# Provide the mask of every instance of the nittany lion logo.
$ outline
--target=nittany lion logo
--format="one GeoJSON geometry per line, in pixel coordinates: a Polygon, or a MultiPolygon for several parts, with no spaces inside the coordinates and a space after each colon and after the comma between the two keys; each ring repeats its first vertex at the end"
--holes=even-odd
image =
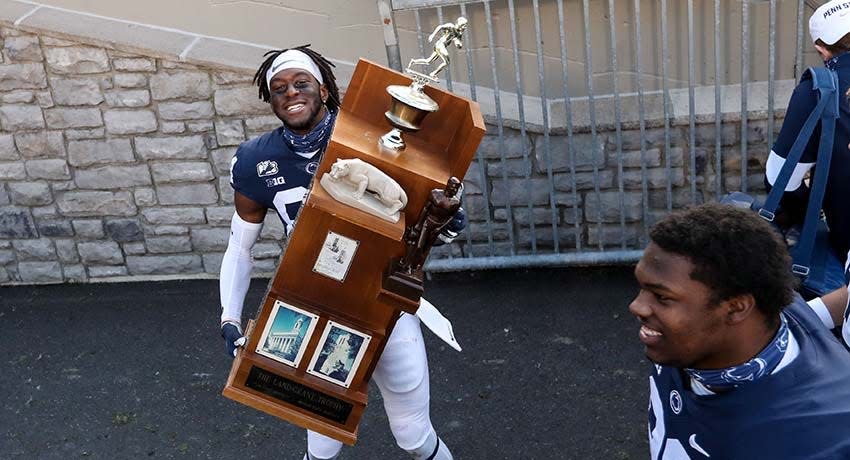
{"type": "Polygon", "coordinates": [[[308,174],[314,175],[319,167],[319,163],[317,162],[311,162],[306,165],[305,170],[308,174]]]}
{"type": "Polygon", "coordinates": [[[267,160],[261,162],[257,164],[257,173],[259,177],[272,176],[278,174],[279,170],[277,162],[272,160],[267,160]]]}

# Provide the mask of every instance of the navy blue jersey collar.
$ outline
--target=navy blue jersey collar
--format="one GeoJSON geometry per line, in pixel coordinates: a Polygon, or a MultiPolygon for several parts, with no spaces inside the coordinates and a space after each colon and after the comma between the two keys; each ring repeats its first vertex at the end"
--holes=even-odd
{"type": "Polygon", "coordinates": [[[832,70],[837,70],[841,68],[846,68],[850,67],[850,51],[848,51],[840,54],[831,58],[824,63],[826,67],[832,70]]]}

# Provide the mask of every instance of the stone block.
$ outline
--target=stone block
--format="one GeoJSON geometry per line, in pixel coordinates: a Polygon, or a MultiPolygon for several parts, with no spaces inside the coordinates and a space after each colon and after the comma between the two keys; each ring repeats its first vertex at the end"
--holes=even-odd
{"type": "Polygon", "coordinates": [[[101,127],[96,128],[84,129],[69,129],[65,130],[65,136],[69,141],[78,140],[99,139],[105,137],[105,128],[101,127]]]}
{"type": "Polygon", "coordinates": [[[531,163],[522,159],[506,159],[504,162],[500,161],[493,161],[487,165],[487,173],[489,177],[497,178],[501,178],[505,176],[510,177],[524,177],[533,175],[531,171],[531,163]]]}
{"type": "Polygon", "coordinates": [[[139,206],[147,207],[148,206],[152,206],[156,204],[156,196],[155,192],[152,188],[142,187],[137,187],[134,191],[134,195],[135,203],[139,206]]]}
{"type": "Polygon", "coordinates": [[[26,179],[26,172],[25,165],[20,162],[0,162],[0,180],[21,180],[26,179]]]}
{"type": "Polygon", "coordinates": [[[220,273],[221,269],[221,264],[223,257],[224,253],[206,253],[202,255],[204,269],[206,273],[216,274],[220,273]]]}
{"type": "Polygon", "coordinates": [[[214,204],[218,202],[218,193],[214,184],[210,183],[198,183],[200,184],[182,185],[158,185],[156,189],[160,204],[165,205],[179,205],[196,204],[203,205],[214,204]]]}
{"type": "Polygon", "coordinates": [[[122,265],[115,265],[113,266],[89,266],[88,268],[89,276],[92,278],[106,278],[122,276],[126,276],[128,272],[127,267],[122,265]]]}
{"type": "Polygon", "coordinates": [[[244,87],[219,89],[215,91],[214,101],[216,113],[220,116],[238,116],[261,115],[271,115],[271,109],[269,104],[258,99],[257,96],[257,90],[252,86],[246,86],[244,87]]]}
{"type": "Polygon", "coordinates": [[[146,235],[161,236],[189,235],[189,227],[181,225],[159,225],[157,226],[146,226],[145,231],[146,235]]]}
{"type": "Polygon", "coordinates": [[[14,135],[14,141],[21,156],[27,159],[50,158],[64,158],[66,153],[62,131],[40,131],[39,132],[23,133],[14,135]]]}
{"type": "Polygon", "coordinates": [[[104,238],[105,234],[101,220],[73,220],[72,225],[76,234],[81,238],[88,239],[100,239],[104,238]]]}
{"type": "Polygon", "coordinates": [[[154,181],[158,184],[180,182],[207,182],[213,180],[214,176],[210,164],[205,162],[161,162],[161,163],[151,163],[151,169],[154,181]]]}
{"type": "Polygon", "coordinates": [[[61,266],[58,262],[19,262],[17,268],[18,276],[21,282],[26,283],[38,284],[45,283],[58,283],[63,281],[63,276],[61,266]]]}
{"type": "Polygon", "coordinates": [[[96,105],[103,101],[104,97],[100,87],[99,81],[94,79],[74,78],[51,78],[51,84],[53,91],[53,98],[55,103],[59,105],[79,106],[86,105],[96,105]]]}
{"type": "Polygon", "coordinates": [[[122,88],[143,88],[148,86],[148,78],[145,74],[131,73],[117,73],[113,75],[113,83],[115,87],[122,88]]]}
{"type": "Polygon", "coordinates": [[[209,120],[195,120],[193,121],[187,121],[185,124],[187,131],[191,133],[206,133],[205,140],[205,144],[210,148],[214,148],[218,145],[213,145],[208,139],[210,132],[214,130],[214,125],[213,121],[209,120]]]}
{"type": "Polygon", "coordinates": [[[261,259],[265,259],[272,258],[276,260],[281,255],[282,251],[281,247],[279,243],[256,243],[252,249],[252,254],[254,258],[261,259]]]}
{"type": "Polygon", "coordinates": [[[268,214],[264,220],[264,224],[260,235],[261,239],[268,239],[277,241],[281,241],[285,239],[285,229],[281,220],[274,212],[268,214]]]}
{"type": "Polygon", "coordinates": [[[139,134],[153,132],[157,130],[157,121],[154,112],[147,110],[112,109],[105,112],[104,116],[107,132],[114,134],[139,134]]]}
{"type": "Polygon", "coordinates": [[[237,149],[233,147],[227,147],[212,150],[210,153],[216,172],[222,174],[229,174],[231,163],[237,149]]]}
{"type": "Polygon", "coordinates": [[[10,182],[8,185],[12,203],[22,206],[40,206],[49,204],[53,201],[51,191],[49,185],[43,182],[10,182]]]}
{"type": "Polygon", "coordinates": [[[11,61],[43,61],[42,53],[39,44],[39,40],[37,36],[33,35],[22,35],[20,36],[8,37],[4,40],[3,47],[4,55],[11,61]]]}
{"type": "Polygon", "coordinates": [[[191,238],[193,248],[197,251],[204,251],[225,250],[229,241],[230,229],[222,227],[197,227],[191,229],[191,238]]]}
{"type": "Polygon", "coordinates": [[[181,274],[202,273],[203,269],[202,258],[198,255],[168,255],[164,256],[127,256],[127,266],[131,275],[154,275],[181,274]]]}
{"type": "Polygon", "coordinates": [[[165,134],[178,134],[186,132],[186,126],[184,122],[162,122],[160,125],[160,131],[165,134]]]}
{"type": "MultiPolygon", "coordinates": [[[[515,224],[528,227],[532,221],[536,226],[551,224],[552,218],[552,213],[550,208],[537,207],[532,209],[530,214],[527,207],[517,207],[511,209],[511,218],[515,224]]],[[[495,221],[507,221],[508,215],[507,208],[501,208],[494,210],[493,216],[495,221]]],[[[487,228],[485,223],[478,224],[487,228]]]]}
{"type": "Polygon", "coordinates": [[[35,95],[32,91],[22,90],[17,90],[19,91],[14,91],[0,95],[0,101],[4,104],[28,104],[33,103],[35,99],[35,95]]]}
{"type": "Polygon", "coordinates": [[[87,281],[88,279],[84,265],[74,264],[76,265],[63,265],[63,275],[66,282],[73,283],[82,283],[87,281]]]}
{"type": "Polygon", "coordinates": [[[264,132],[273,130],[281,126],[282,121],[272,114],[266,116],[252,117],[244,119],[247,130],[257,132],[255,131],[260,131],[264,132]]]}
{"type": "Polygon", "coordinates": [[[192,250],[190,240],[188,236],[160,236],[156,237],[150,237],[145,240],[146,242],[148,252],[154,254],[184,253],[192,250]]]}
{"type": "Polygon", "coordinates": [[[38,105],[42,108],[50,108],[54,106],[54,103],[51,91],[40,91],[35,93],[35,97],[37,105],[38,105]]]}
{"type": "Polygon", "coordinates": [[[22,63],[18,64],[0,64],[0,91],[4,91],[24,89],[39,89],[47,87],[47,80],[44,68],[41,63],[22,63]]]}
{"type": "Polygon", "coordinates": [[[145,222],[157,225],[180,225],[205,224],[206,221],[203,209],[194,207],[178,207],[176,208],[158,208],[144,209],[142,212],[145,222]]]}
{"type": "Polygon", "coordinates": [[[112,60],[113,69],[117,71],[136,72],[156,72],[156,64],[155,60],[146,58],[116,58],[112,60]]]}
{"type": "MultiPolygon", "coordinates": [[[[696,126],[695,133],[695,142],[697,146],[712,147],[716,146],[717,134],[715,123],[710,124],[700,124],[696,126]]],[[[740,135],[741,127],[740,123],[721,123],[720,140],[721,146],[733,146],[739,144],[741,139],[740,135]]]]}
{"type": "MultiPolygon", "coordinates": [[[[664,128],[654,128],[652,129],[646,129],[643,144],[645,148],[650,149],[656,148],[665,149],[665,132],[664,128]]],[[[633,130],[626,130],[622,132],[621,142],[623,150],[641,150],[642,139],[640,130],[637,129],[633,130]]],[[[689,139],[687,132],[687,127],[671,127],[668,128],[669,137],[671,146],[682,145],[689,139]]],[[[612,143],[611,149],[617,148],[612,143]]]]}
{"type": "Polygon", "coordinates": [[[0,206],[4,206],[7,205],[11,203],[11,199],[8,192],[5,187],[1,184],[0,185],[0,206]]]}
{"type": "Polygon", "coordinates": [[[43,237],[70,237],[75,236],[70,222],[65,220],[49,219],[37,219],[36,223],[39,233],[43,237]]]}
{"type": "Polygon", "coordinates": [[[150,104],[150,93],[145,89],[139,90],[113,90],[105,92],[105,98],[108,106],[120,108],[131,108],[144,107],[150,104]]]}
{"type": "Polygon", "coordinates": [[[60,217],[55,206],[51,205],[47,206],[39,206],[31,207],[31,211],[34,218],[38,219],[45,218],[58,218],[60,217]]]}
{"type": "Polygon", "coordinates": [[[204,72],[181,72],[177,73],[163,72],[150,76],[150,87],[154,100],[183,99],[190,99],[199,100],[209,98],[212,94],[212,87],[208,74],[204,72]]]}
{"type": "Polygon", "coordinates": [[[136,152],[145,160],[199,159],[207,159],[207,152],[202,136],[185,136],[183,137],[162,137],[158,138],[148,137],[142,137],[136,138],[136,152]]]}
{"type": "Polygon", "coordinates": [[[275,271],[277,267],[277,259],[255,259],[252,274],[253,277],[262,276],[268,276],[272,275],[275,271]]]}
{"type": "Polygon", "coordinates": [[[89,265],[97,264],[114,265],[124,264],[124,257],[118,244],[113,241],[99,241],[95,242],[81,242],[76,245],[80,256],[84,264],[89,265]]]}
{"type": "Polygon", "coordinates": [[[245,134],[242,121],[237,119],[238,120],[217,120],[215,123],[215,128],[218,146],[236,146],[245,140],[245,134]]]}
{"type": "MultiPolygon", "coordinates": [[[[621,197],[618,191],[605,191],[598,194],[589,191],[585,197],[585,218],[590,222],[616,223],[620,222],[621,211],[620,206],[621,197]]],[[[641,193],[627,192],[622,194],[623,207],[622,212],[626,222],[630,222],[639,221],[642,217],[642,197],[641,193]]]]}
{"type": "Polygon", "coordinates": [[[17,160],[21,157],[16,147],[14,136],[10,134],[0,135],[0,161],[17,160]]]}
{"type": "Polygon", "coordinates": [[[48,126],[52,129],[81,128],[94,128],[103,126],[103,117],[99,108],[52,108],[44,111],[46,121],[48,126]]]}
{"type": "Polygon", "coordinates": [[[66,216],[132,216],[136,214],[137,210],[130,192],[123,191],[119,192],[101,191],[67,191],[57,197],[56,202],[61,213],[66,216]]]}
{"type": "MultiPolygon", "coordinates": [[[[550,159],[553,172],[570,171],[571,160],[577,172],[590,170],[594,167],[603,168],[606,161],[604,144],[606,136],[598,135],[594,141],[592,134],[574,134],[573,139],[574,156],[570,154],[568,136],[550,136],[550,159]]],[[[541,173],[546,173],[548,169],[544,146],[544,136],[536,136],[535,141],[535,150],[536,170],[541,173]]]]}
{"type": "Polygon", "coordinates": [[[43,261],[56,260],[56,252],[52,240],[46,238],[38,239],[18,240],[13,242],[13,247],[16,253],[17,260],[22,261],[31,261],[36,260],[43,261]]]}
{"type": "Polygon", "coordinates": [[[12,131],[42,129],[45,127],[45,120],[40,107],[35,105],[4,105],[0,107],[0,126],[6,131],[12,131]]]}
{"type": "Polygon", "coordinates": [[[107,220],[105,226],[107,235],[113,240],[120,243],[134,242],[144,240],[144,235],[139,221],[135,219],[116,219],[114,220],[107,220]]]}
{"type": "Polygon", "coordinates": [[[511,130],[506,130],[502,137],[501,143],[498,135],[492,134],[484,136],[478,147],[477,154],[487,159],[501,159],[503,149],[505,158],[522,158],[524,154],[531,157],[533,144],[528,135],[523,137],[520,132],[511,130]]]}
{"type": "Polygon", "coordinates": [[[80,260],[75,240],[69,239],[60,239],[55,241],[55,246],[57,255],[60,261],[64,263],[75,263],[80,260]]]}
{"type": "Polygon", "coordinates": [[[64,159],[42,159],[40,160],[30,160],[25,162],[26,171],[29,178],[34,179],[61,180],[71,179],[70,170],[67,163],[64,159]]]}
{"type": "Polygon", "coordinates": [[[141,242],[132,242],[128,243],[125,243],[121,245],[125,255],[144,255],[147,251],[145,245],[141,242]]]}
{"type": "Polygon", "coordinates": [[[219,176],[218,183],[218,190],[220,190],[220,200],[222,204],[234,204],[234,194],[232,186],[230,182],[230,176],[219,176]]]}
{"type": "Polygon", "coordinates": [[[48,47],[44,49],[44,52],[49,69],[53,72],[59,74],[89,74],[106,72],[110,70],[108,56],[104,49],[99,48],[74,46],[70,47],[54,48],[48,47]]]}
{"type": "Polygon", "coordinates": [[[196,102],[163,102],[158,104],[158,110],[161,119],[170,121],[179,120],[189,120],[210,118],[214,116],[214,112],[213,105],[208,101],[198,101],[196,102]]]}
{"type": "Polygon", "coordinates": [[[614,171],[607,169],[598,170],[597,174],[590,172],[577,172],[574,177],[569,173],[563,173],[555,174],[553,179],[556,191],[572,191],[574,182],[576,190],[587,190],[594,189],[596,183],[598,183],[600,189],[603,189],[615,187],[614,175],[614,171]]]}
{"type": "Polygon", "coordinates": [[[212,207],[208,207],[205,209],[207,221],[210,225],[230,225],[231,220],[235,210],[233,206],[216,206],[212,207]]]}
{"type": "MultiPolygon", "coordinates": [[[[672,168],[668,171],[670,175],[668,179],[668,172],[666,168],[655,168],[646,170],[646,177],[648,188],[653,189],[666,188],[668,180],[673,187],[678,187],[685,184],[684,170],[680,168],[672,168]]],[[[628,189],[638,189],[642,188],[643,175],[640,170],[636,171],[624,171],[623,178],[624,187],[628,189]]]]}
{"type": "MultiPolygon", "coordinates": [[[[657,167],[661,165],[661,150],[656,148],[654,149],[647,149],[643,154],[640,150],[632,151],[626,151],[622,152],[622,164],[624,168],[640,168],[643,162],[647,168],[657,167]],[[642,162],[642,154],[643,156],[644,160],[642,162]]],[[[618,165],[618,156],[616,152],[614,152],[608,155],[608,168],[616,168],[618,165]]]]}
{"type": "MultiPolygon", "coordinates": [[[[14,251],[10,250],[0,250],[0,266],[9,264],[15,262],[16,260],[14,251]]],[[[10,241],[6,243],[11,245],[10,241]]]]}
{"type": "Polygon", "coordinates": [[[635,247],[641,245],[643,234],[643,229],[641,226],[629,225],[622,227],[618,225],[602,225],[601,230],[599,225],[590,225],[588,228],[588,246],[599,246],[600,244],[605,247],[621,246],[623,243],[628,247],[635,247]]]}
{"type": "Polygon", "coordinates": [[[129,187],[151,185],[152,183],[150,172],[146,165],[129,165],[125,166],[117,165],[113,165],[83,169],[77,169],[75,173],[75,182],[79,188],[86,189],[99,189],[103,190],[120,189],[125,189],[129,187]]]}
{"type": "Polygon", "coordinates": [[[5,283],[10,281],[11,280],[11,276],[9,272],[6,268],[2,267],[0,267],[0,283],[5,283]]]}
{"type": "Polygon", "coordinates": [[[216,84],[221,85],[230,85],[240,83],[251,84],[254,76],[248,72],[215,71],[217,72],[213,72],[213,79],[216,84]]]}
{"type": "Polygon", "coordinates": [[[490,200],[493,206],[504,206],[509,203],[512,206],[519,206],[526,205],[530,202],[533,205],[546,205],[550,203],[550,196],[548,179],[536,177],[531,179],[530,198],[528,185],[525,179],[493,180],[490,200]]]}
{"type": "Polygon", "coordinates": [[[80,168],[84,168],[99,165],[113,165],[123,163],[133,163],[135,160],[131,144],[129,139],[109,139],[107,140],[94,140],[70,141],[68,145],[68,162],[73,166],[80,168]]]}

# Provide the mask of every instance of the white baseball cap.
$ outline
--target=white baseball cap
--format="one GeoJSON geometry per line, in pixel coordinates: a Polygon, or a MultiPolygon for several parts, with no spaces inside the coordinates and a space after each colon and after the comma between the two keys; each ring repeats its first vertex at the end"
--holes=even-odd
{"type": "Polygon", "coordinates": [[[829,45],[833,45],[850,32],[850,1],[842,0],[832,0],[818,7],[809,19],[809,28],[813,43],[819,39],[829,45]]]}

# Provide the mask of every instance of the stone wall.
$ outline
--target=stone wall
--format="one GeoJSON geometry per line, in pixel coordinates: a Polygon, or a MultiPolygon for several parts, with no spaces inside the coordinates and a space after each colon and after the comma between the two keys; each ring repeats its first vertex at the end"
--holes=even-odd
{"type": "MultiPolygon", "coordinates": [[[[228,238],[233,196],[228,177],[230,160],[239,142],[280,126],[267,105],[259,101],[249,72],[195,65],[168,58],[119,51],[106,44],[71,41],[8,27],[0,28],[2,59],[0,66],[0,284],[78,282],[166,277],[216,277],[228,238]]],[[[560,251],[574,250],[579,241],[583,247],[639,247],[645,225],[667,211],[667,164],[672,178],[672,208],[691,202],[688,126],[670,128],[670,150],[664,148],[664,130],[655,126],[646,132],[647,199],[648,213],[644,213],[640,160],[640,133],[637,128],[624,131],[619,149],[614,131],[598,132],[595,157],[591,133],[577,133],[574,138],[576,191],[572,190],[567,136],[555,133],[549,137],[553,194],[551,198],[544,135],[506,129],[501,139],[492,125],[466,178],[465,205],[471,217],[470,231],[453,246],[436,250],[433,255],[504,255],[531,251],[532,222],[539,252],[553,248],[552,217],[556,218],[560,251]],[[620,227],[620,185],[622,181],[624,227],[620,227]],[[622,151],[623,172],[618,169],[618,151],[622,151]],[[580,223],[577,241],[574,223],[580,223]]],[[[699,125],[695,133],[698,201],[714,197],[714,124],[699,125]]],[[[271,274],[281,253],[284,228],[272,212],[254,249],[255,274],[271,274]]],[[[740,123],[732,120],[722,130],[724,187],[729,190],[740,188],[740,123]]],[[[749,122],[750,186],[759,188],[767,149],[765,120],[749,122]]]]}

